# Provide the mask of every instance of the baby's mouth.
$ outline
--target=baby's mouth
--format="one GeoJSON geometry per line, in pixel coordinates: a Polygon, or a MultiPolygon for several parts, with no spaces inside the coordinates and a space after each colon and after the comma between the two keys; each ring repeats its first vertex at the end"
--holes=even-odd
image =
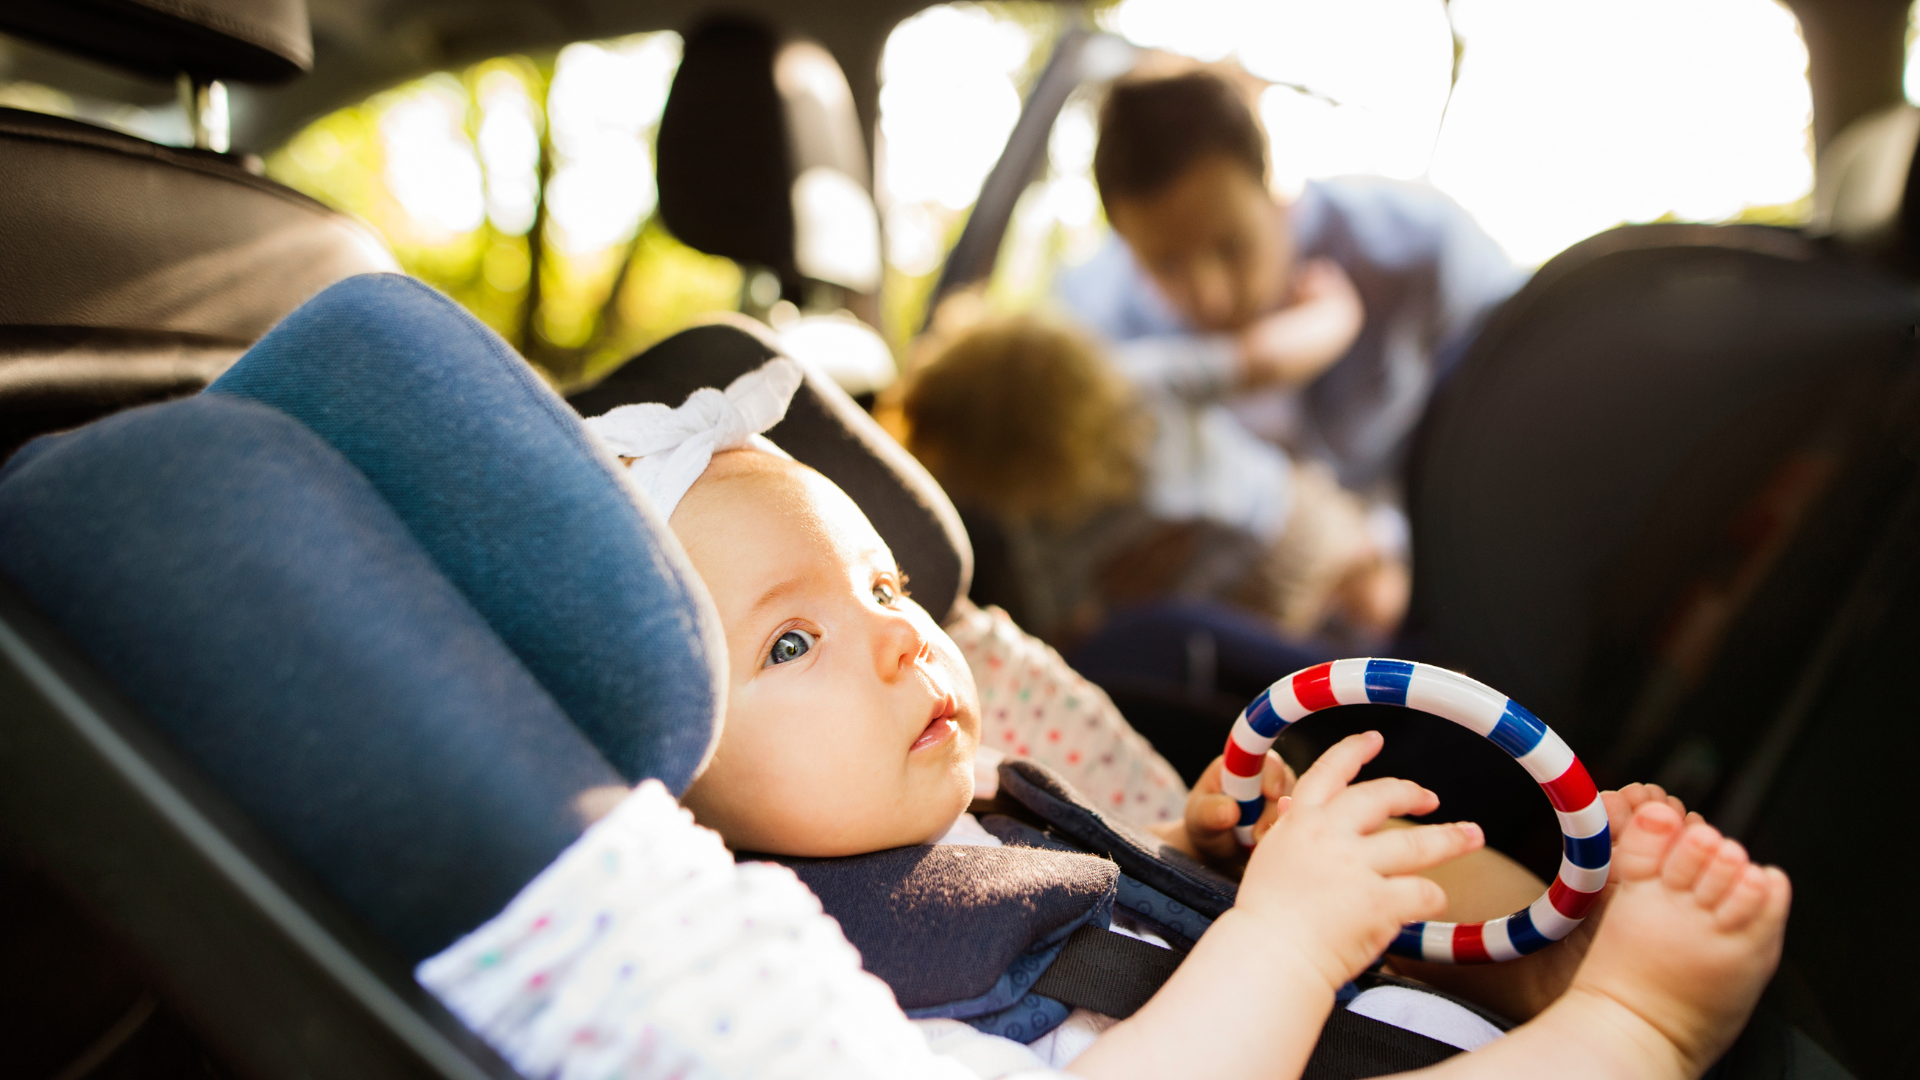
{"type": "Polygon", "coordinates": [[[958,704],[952,694],[947,694],[935,705],[932,717],[911,746],[910,753],[935,745],[950,737],[959,730],[955,716],[958,704]]]}

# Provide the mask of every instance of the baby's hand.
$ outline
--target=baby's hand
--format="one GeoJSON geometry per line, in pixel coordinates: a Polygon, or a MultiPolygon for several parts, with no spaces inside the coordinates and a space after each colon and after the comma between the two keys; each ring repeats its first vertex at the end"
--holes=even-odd
{"type": "MultiPolygon", "coordinates": [[[[1212,864],[1236,867],[1245,860],[1246,854],[1232,833],[1240,818],[1240,809],[1236,801],[1222,792],[1223,758],[1216,758],[1206,769],[1190,793],[1185,807],[1184,820],[1177,828],[1183,831],[1185,843],[1180,843],[1180,837],[1169,837],[1176,845],[1212,864]]],[[[1269,750],[1265,756],[1262,778],[1262,792],[1267,800],[1266,808],[1253,830],[1256,843],[1277,820],[1281,799],[1292,791],[1297,778],[1276,752],[1269,750]]]]}
{"type": "Polygon", "coordinates": [[[1381,830],[1390,818],[1427,813],[1438,807],[1437,795],[1407,780],[1381,778],[1349,786],[1361,767],[1376,755],[1385,741],[1377,732],[1349,736],[1324,753],[1296,783],[1290,798],[1251,855],[1235,908],[1263,921],[1275,933],[1287,933],[1333,988],[1342,985],[1384,952],[1403,923],[1437,917],[1445,911],[1447,897],[1439,885],[1415,874],[1484,846],[1478,825],[1462,823],[1381,830]]]}

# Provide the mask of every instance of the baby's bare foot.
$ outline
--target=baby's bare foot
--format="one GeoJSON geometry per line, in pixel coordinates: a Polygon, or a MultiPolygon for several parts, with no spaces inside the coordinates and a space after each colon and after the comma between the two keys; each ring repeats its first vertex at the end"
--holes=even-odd
{"type": "Polygon", "coordinates": [[[1613,895],[1587,955],[1567,994],[1567,1006],[1624,1009],[1656,1032],[1675,1056],[1681,1074],[1696,1077],[1722,1054],[1737,1035],[1779,959],[1791,886],[1782,870],[1752,865],[1743,847],[1697,819],[1688,819],[1656,788],[1621,798],[1636,801],[1614,852],[1613,895]]]}
{"type": "MultiPolygon", "coordinates": [[[[1431,983],[1492,1008],[1516,1020],[1525,1021],[1538,1015],[1567,991],[1585,957],[1616,889],[1610,883],[1593,905],[1583,923],[1557,945],[1496,967],[1447,969],[1437,965],[1415,964],[1396,957],[1392,963],[1397,972],[1431,983]]],[[[1698,813],[1688,813],[1683,802],[1656,784],[1635,783],[1601,793],[1616,851],[1634,813],[1642,804],[1664,804],[1683,816],[1688,824],[1704,821],[1698,813]]],[[[1611,883],[1621,880],[1617,871],[1611,877],[1611,883]]]]}

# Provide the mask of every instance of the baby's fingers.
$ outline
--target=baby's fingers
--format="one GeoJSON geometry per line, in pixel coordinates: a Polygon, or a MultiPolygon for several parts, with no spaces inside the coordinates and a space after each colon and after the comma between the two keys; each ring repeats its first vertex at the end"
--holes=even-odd
{"type": "Polygon", "coordinates": [[[1361,833],[1372,833],[1390,818],[1424,815],[1438,808],[1439,800],[1435,794],[1417,784],[1403,779],[1382,777],[1349,787],[1327,804],[1328,811],[1347,827],[1361,833]]]}
{"type": "Polygon", "coordinates": [[[1436,919],[1445,915],[1447,908],[1447,897],[1443,888],[1429,879],[1413,875],[1389,877],[1382,885],[1384,905],[1395,922],[1399,924],[1416,921],[1436,919]]]}
{"type": "Polygon", "coordinates": [[[1277,752],[1269,750],[1265,757],[1262,778],[1262,793],[1269,802],[1290,794],[1297,781],[1295,774],[1277,752]]]}
{"type": "Polygon", "coordinates": [[[1360,769],[1377,754],[1385,742],[1379,733],[1370,731],[1349,736],[1325,751],[1299,779],[1293,790],[1294,800],[1302,806],[1317,806],[1324,805],[1347,788],[1360,769]]]}
{"type": "Polygon", "coordinates": [[[1259,843],[1291,805],[1291,796],[1281,796],[1270,800],[1259,820],[1253,827],[1253,836],[1255,844],[1259,843]]]}
{"type": "Polygon", "coordinates": [[[1189,797],[1185,815],[1185,826],[1188,839],[1202,856],[1211,860],[1228,860],[1240,854],[1240,848],[1232,831],[1239,821],[1241,812],[1237,803],[1225,794],[1201,794],[1197,792],[1189,797]]]}
{"type": "Polygon", "coordinates": [[[1384,829],[1364,840],[1367,864],[1378,873],[1391,876],[1416,873],[1484,847],[1484,834],[1476,823],[1467,822],[1384,829]]]}

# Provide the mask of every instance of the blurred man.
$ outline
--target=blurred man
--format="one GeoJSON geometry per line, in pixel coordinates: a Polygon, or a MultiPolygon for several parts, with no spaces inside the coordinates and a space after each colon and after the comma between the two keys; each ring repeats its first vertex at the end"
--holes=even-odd
{"type": "Polygon", "coordinates": [[[1311,183],[1290,203],[1270,191],[1266,138],[1240,86],[1214,70],[1191,70],[1178,75],[1124,80],[1113,87],[1102,109],[1093,172],[1116,237],[1095,258],[1063,275],[1058,294],[1069,312],[1114,345],[1119,364],[1137,378],[1184,383],[1195,396],[1223,396],[1246,427],[1308,459],[1326,461],[1346,488],[1393,502],[1407,443],[1438,376],[1459,353],[1489,311],[1525,281],[1497,245],[1453,201],[1426,185],[1358,177],[1311,183]]]}

